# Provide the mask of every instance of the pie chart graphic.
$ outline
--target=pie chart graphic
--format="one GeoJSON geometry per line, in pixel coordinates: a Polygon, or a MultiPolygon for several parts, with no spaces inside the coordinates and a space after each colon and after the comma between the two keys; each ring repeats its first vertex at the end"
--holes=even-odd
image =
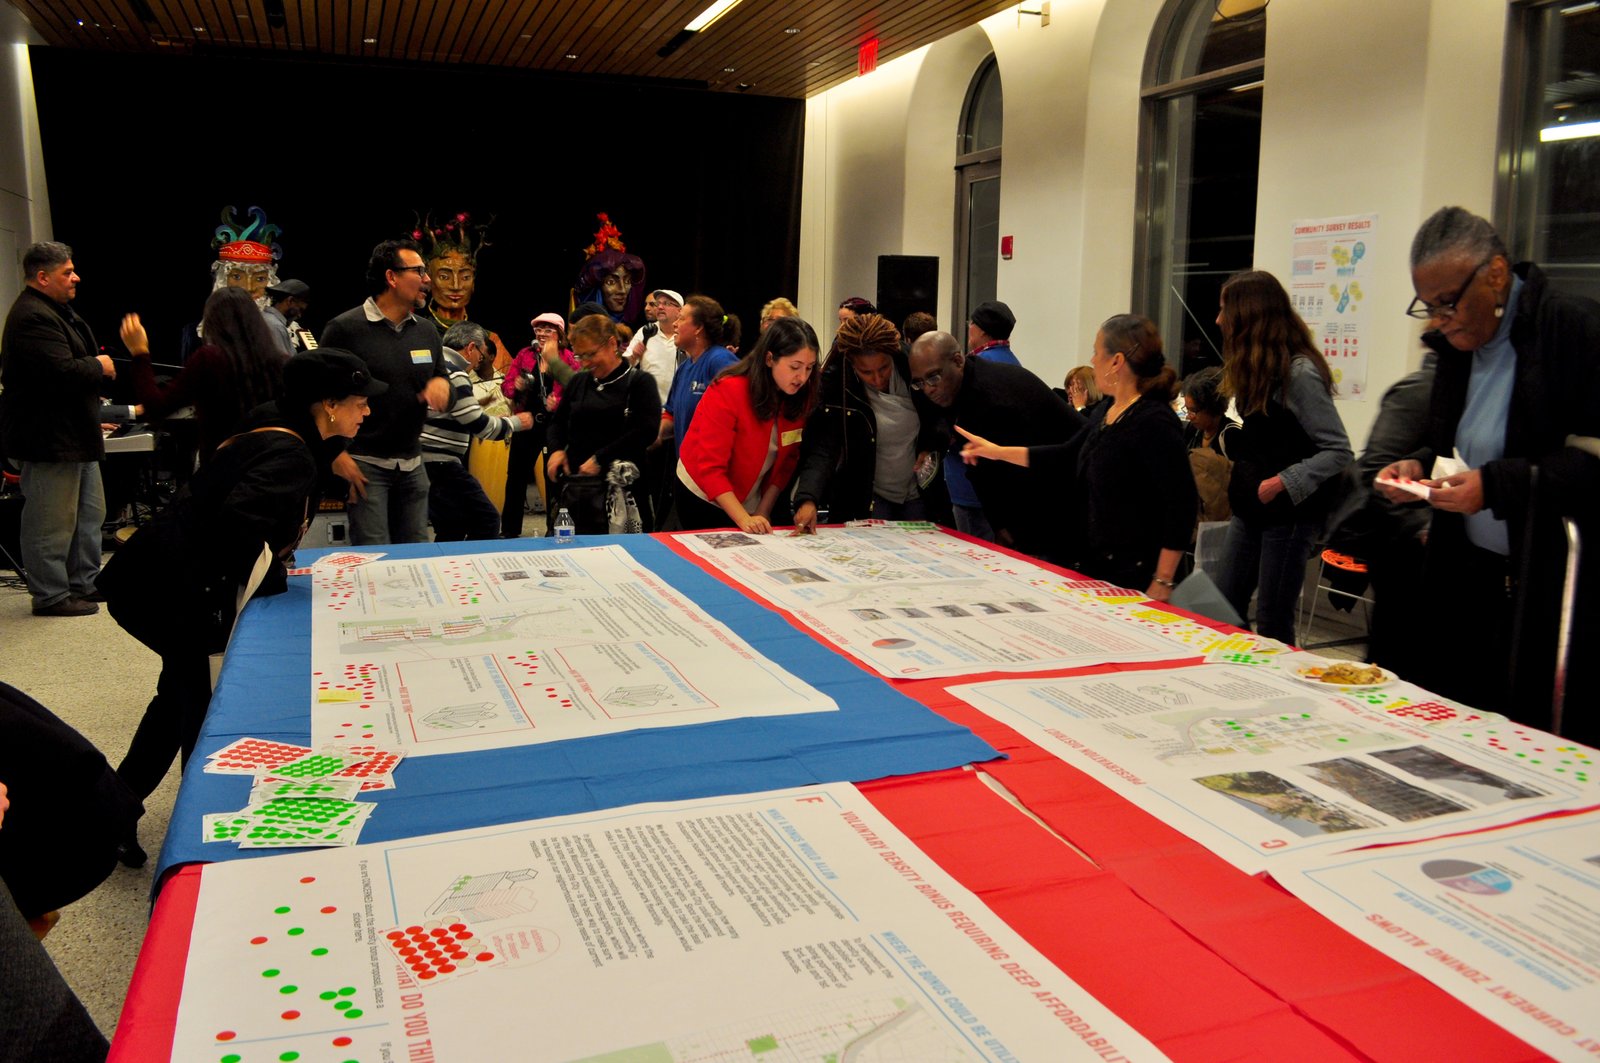
{"type": "Polygon", "coordinates": [[[907,649],[915,645],[915,640],[898,637],[888,637],[874,640],[871,646],[884,649],[907,649]]]}
{"type": "Polygon", "coordinates": [[[1474,862],[1458,859],[1440,859],[1426,862],[1422,865],[1423,873],[1440,884],[1461,892],[1484,896],[1492,896],[1509,892],[1513,884],[1511,879],[1501,871],[1474,862]]]}

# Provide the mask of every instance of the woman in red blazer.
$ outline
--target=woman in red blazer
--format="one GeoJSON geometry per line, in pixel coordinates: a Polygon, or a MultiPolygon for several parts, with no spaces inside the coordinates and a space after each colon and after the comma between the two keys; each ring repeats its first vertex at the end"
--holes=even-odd
{"type": "Polygon", "coordinates": [[[720,375],[702,398],[687,435],[680,446],[675,501],[682,526],[689,530],[733,525],[746,532],[764,535],[772,530],[771,517],[781,492],[788,486],[798,463],[802,427],[814,404],[817,388],[817,337],[812,327],[799,318],[780,318],[762,334],[750,352],[720,375]]]}

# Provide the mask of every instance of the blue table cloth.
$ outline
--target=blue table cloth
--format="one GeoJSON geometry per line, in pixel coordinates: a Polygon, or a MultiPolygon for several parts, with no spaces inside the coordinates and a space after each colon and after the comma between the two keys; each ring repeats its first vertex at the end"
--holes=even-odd
{"type": "MultiPolygon", "coordinates": [[[[620,734],[468,753],[407,757],[396,770],[397,789],[361,795],[378,806],[362,831],[362,841],[384,840],[653,801],[678,800],[836,781],[856,781],[949,768],[1001,755],[963,726],[954,725],[739,591],[721,582],[652,537],[583,537],[580,545],[616,544],[780,666],[832,697],[840,710],[638,730],[620,734]]],[[[247,803],[251,778],[203,773],[206,756],[243,736],[309,744],[310,723],[311,579],[296,576],[285,594],[249,603],[238,625],[194,756],[184,776],[156,875],[186,862],[238,859],[281,851],[202,842],[201,816],[238,809],[247,803]]],[[[392,558],[549,549],[551,539],[373,547],[392,558]]],[[[300,551],[301,565],[333,551],[300,551]]]]}

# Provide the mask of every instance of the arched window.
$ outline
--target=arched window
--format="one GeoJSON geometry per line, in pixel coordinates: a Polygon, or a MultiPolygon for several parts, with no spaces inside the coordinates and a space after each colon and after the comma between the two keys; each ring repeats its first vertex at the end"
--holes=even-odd
{"type": "Polygon", "coordinates": [[[1157,321],[1169,351],[1180,357],[1180,374],[1220,361],[1221,338],[1214,324],[1221,284],[1229,274],[1252,265],[1259,156],[1267,0],[1170,0],[1158,18],[1145,64],[1140,141],[1135,271],[1133,305],[1157,321]]]}
{"type": "Polygon", "coordinates": [[[951,332],[959,338],[964,336],[964,326],[977,304],[996,298],[999,245],[1000,157],[1003,126],[1003,96],[997,64],[992,54],[980,66],[969,87],[958,128],[956,211],[956,264],[951,332]]]}
{"type": "Polygon", "coordinates": [[[1496,220],[1516,259],[1532,259],[1544,267],[1554,283],[1564,290],[1600,299],[1600,172],[1600,5],[1576,0],[1530,0],[1512,5],[1507,58],[1500,177],[1497,187],[1496,220]]]}

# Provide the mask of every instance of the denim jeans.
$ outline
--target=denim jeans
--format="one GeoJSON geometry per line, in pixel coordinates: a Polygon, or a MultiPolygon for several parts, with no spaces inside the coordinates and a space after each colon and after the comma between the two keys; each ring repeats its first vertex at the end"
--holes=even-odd
{"type": "Polygon", "coordinates": [[[20,520],[20,550],[34,607],[48,607],[73,596],[92,594],[101,565],[101,539],[106,507],[98,462],[20,462],[21,486],[25,501],[20,520]]]}
{"type": "Polygon", "coordinates": [[[973,507],[956,504],[952,508],[956,527],[961,532],[989,542],[995,542],[995,534],[981,507],[973,507]]]}
{"type": "Polygon", "coordinates": [[[1240,616],[1247,616],[1252,593],[1257,594],[1255,628],[1256,632],[1292,645],[1296,644],[1296,613],[1306,574],[1306,565],[1322,526],[1322,521],[1276,525],[1250,525],[1237,516],[1230,521],[1222,561],[1216,580],[1219,589],[1240,616]]]}
{"type": "Polygon", "coordinates": [[[924,521],[928,519],[926,503],[923,498],[919,497],[900,502],[893,502],[874,496],[871,501],[870,516],[875,519],[898,521],[924,521]]]}
{"type": "Polygon", "coordinates": [[[347,506],[352,545],[373,545],[429,541],[427,523],[429,484],[427,473],[422,462],[413,470],[404,471],[371,464],[357,457],[358,467],[367,480],[365,498],[347,506]]]}

